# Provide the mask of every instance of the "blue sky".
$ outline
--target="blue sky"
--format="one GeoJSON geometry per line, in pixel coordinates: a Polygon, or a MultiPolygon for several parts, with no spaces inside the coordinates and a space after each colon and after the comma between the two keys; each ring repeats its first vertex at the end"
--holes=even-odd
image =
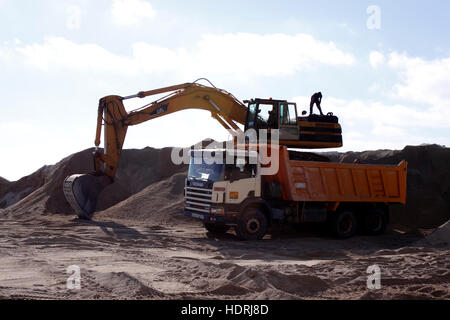
{"type": "MultiPolygon", "coordinates": [[[[402,147],[427,143],[450,145],[450,43],[448,35],[450,3],[442,1],[191,1],[122,0],[68,1],[0,0],[0,85],[2,96],[0,127],[0,176],[14,180],[32,172],[45,164],[52,164],[71,153],[93,146],[98,98],[110,94],[127,95],[146,90],[207,77],[217,86],[228,90],[242,100],[254,97],[273,97],[295,101],[304,110],[312,93],[320,91],[324,94],[323,107],[326,112],[332,111],[340,117],[344,132],[344,151],[402,147]]],[[[204,111],[186,111],[130,128],[125,144],[126,148],[186,146],[205,138],[228,139],[228,134],[204,111]]],[[[145,101],[133,101],[128,107],[140,106],[145,101]]]]}

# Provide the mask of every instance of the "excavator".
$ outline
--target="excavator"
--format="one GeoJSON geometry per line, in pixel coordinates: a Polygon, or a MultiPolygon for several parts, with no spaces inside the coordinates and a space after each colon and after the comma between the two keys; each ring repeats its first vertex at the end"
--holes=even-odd
{"type": "Polygon", "coordinates": [[[187,83],[146,91],[142,91],[136,94],[124,97],[113,95],[102,98],[99,102],[95,144],[96,149],[93,154],[94,166],[94,171],[86,174],[77,174],[67,177],[63,184],[63,190],[67,200],[78,216],[82,219],[90,220],[95,212],[98,198],[102,190],[114,181],[126,135],[129,126],[133,126],[183,110],[190,109],[205,110],[211,112],[211,116],[233,135],[243,133],[238,124],[244,126],[245,130],[252,129],[260,129],[279,129],[279,144],[294,148],[314,149],[319,148],[333,148],[342,146],[342,131],[337,118],[330,113],[326,116],[308,115],[298,116],[296,104],[286,100],[262,99],[254,99],[241,102],[230,93],[222,89],[216,88],[209,80],[201,78],[191,83],[187,83]],[[127,112],[124,105],[124,101],[131,99],[148,97],[163,94],[167,94],[162,97],[138,109],[127,112]],[[102,128],[104,136],[104,149],[99,148],[101,142],[102,128]],[[208,81],[209,86],[200,84],[200,80],[208,81]]]}

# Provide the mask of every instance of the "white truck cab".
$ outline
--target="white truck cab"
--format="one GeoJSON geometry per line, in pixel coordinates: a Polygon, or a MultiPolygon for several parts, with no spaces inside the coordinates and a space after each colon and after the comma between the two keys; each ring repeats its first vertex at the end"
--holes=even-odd
{"type": "Polygon", "coordinates": [[[202,220],[209,231],[227,230],[230,226],[237,226],[239,215],[245,205],[261,201],[261,168],[257,151],[233,149],[191,150],[191,155],[188,175],[185,181],[185,206],[184,211],[185,215],[202,220]]]}

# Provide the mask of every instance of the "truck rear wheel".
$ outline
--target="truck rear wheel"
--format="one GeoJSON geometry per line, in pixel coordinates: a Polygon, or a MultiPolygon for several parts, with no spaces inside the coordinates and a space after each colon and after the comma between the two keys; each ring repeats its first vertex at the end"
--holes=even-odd
{"type": "Polygon", "coordinates": [[[347,209],[345,210],[339,211],[335,213],[331,220],[331,227],[334,234],[337,238],[345,239],[351,237],[356,233],[357,227],[357,220],[354,213],[347,209]]]}
{"type": "Polygon", "coordinates": [[[204,222],[204,226],[206,230],[213,234],[225,234],[230,228],[230,227],[224,224],[205,223],[204,222]]]}
{"type": "Polygon", "coordinates": [[[267,231],[268,225],[267,219],[263,212],[256,208],[249,208],[243,215],[238,222],[238,224],[235,228],[236,234],[239,240],[259,240],[263,238],[267,231]]]}
{"type": "Polygon", "coordinates": [[[386,212],[379,208],[373,208],[368,211],[364,216],[364,226],[363,224],[364,233],[368,235],[380,235],[385,233],[387,226],[387,222],[388,218],[386,212]]]}

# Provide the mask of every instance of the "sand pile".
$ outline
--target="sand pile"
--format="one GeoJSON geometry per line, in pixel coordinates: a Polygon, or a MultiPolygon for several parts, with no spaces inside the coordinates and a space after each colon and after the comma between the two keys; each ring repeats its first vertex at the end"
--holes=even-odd
{"type": "MultiPolygon", "coordinates": [[[[77,173],[88,173],[93,171],[92,149],[88,149],[72,155],[51,166],[46,166],[29,176],[9,185],[4,194],[0,194],[9,212],[20,214],[35,212],[72,214],[73,211],[65,199],[62,189],[62,185],[65,177],[77,173]]],[[[160,149],[146,148],[141,150],[124,150],[120,162],[115,183],[107,187],[99,198],[98,209],[103,210],[116,204],[139,192],[150,184],[166,179],[177,173],[186,171],[186,166],[175,166],[170,160],[171,148],[160,149]]]]}
{"type": "Polygon", "coordinates": [[[171,148],[157,149],[149,148],[138,150],[124,150],[120,161],[115,183],[105,188],[99,199],[98,210],[104,210],[122,201],[139,192],[150,185],[169,178],[178,173],[187,171],[187,165],[182,165],[178,166],[172,163],[171,158],[171,148]]]}
{"type": "Polygon", "coordinates": [[[450,221],[449,221],[444,224],[435,230],[425,238],[426,239],[421,240],[419,244],[423,245],[430,244],[433,246],[450,246],[450,221]]]}
{"type": "Polygon", "coordinates": [[[13,204],[8,207],[8,212],[20,214],[24,214],[32,212],[47,213],[54,213],[65,212],[62,210],[71,210],[65,200],[62,191],[62,184],[66,174],[68,174],[92,171],[92,155],[93,149],[88,149],[72,155],[51,166],[45,166],[34,173],[13,183],[14,188],[10,188],[9,193],[13,193],[15,197],[13,204]]]}
{"type": "Polygon", "coordinates": [[[157,224],[175,224],[180,222],[180,220],[185,220],[184,223],[189,223],[193,220],[186,218],[182,215],[183,205],[183,198],[186,172],[183,172],[175,174],[169,178],[152,184],[141,191],[116,205],[96,214],[96,217],[107,217],[123,219],[130,219],[151,222],[157,224]]]}
{"type": "Polygon", "coordinates": [[[0,178],[0,208],[5,208],[10,206],[18,202],[36,190],[45,183],[45,178],[48,174],[50,166],[45,166],[40,169],[31,175],[24,177],[17,181],[11,182],[3,178],[0,178]]]}
{"type": "MultiPolygon", "coordinates": [[[[0,178],[0,200],[6,192],[10,184],[11,183],[7,180],[1,177],[0,178]]],[[[0,202],[0,207],[3,207],[7,205],[1,206],[1,200],[0,202]]]]}

